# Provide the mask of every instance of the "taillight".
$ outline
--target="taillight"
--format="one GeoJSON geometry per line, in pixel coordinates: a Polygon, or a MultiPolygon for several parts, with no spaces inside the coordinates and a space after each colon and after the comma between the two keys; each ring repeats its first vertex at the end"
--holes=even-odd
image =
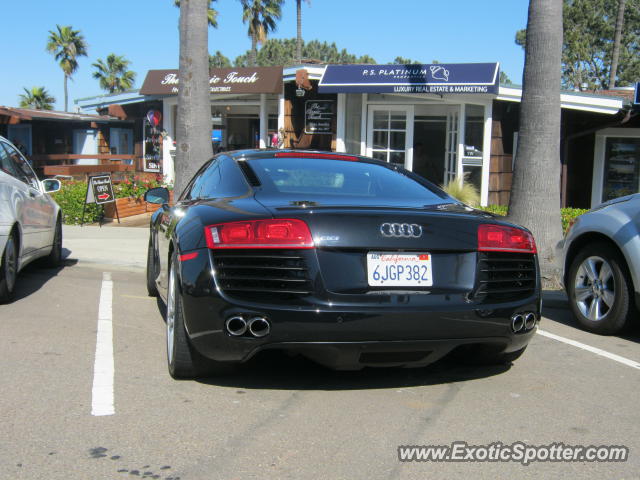
{"type": "Polygon", "coordinates": [[[536,253],[536,246],[533,236],[528,232],[519,228],[497,225],[483,224],[478,226],[478,251],[493,251],[508,252],[531,253],[536,253]]]}
{"type": "Polygon", "coordinates": [[[330,159],[350,161],[359,161],[358,157],[351,155],[332,154],[326,153],[300,152],[278,152],[274,154],[275,157],[290,158],[309,158],[326,159],[330,159]]]}
{"type": "Polygon", "coordinates": [[[314,242],[307,224],[303,221],[298,219],[265,219],[224,223],[212,225],[205,227],[205,236],[208,247],[212,249],[223,248],[293,248],[297,249],[314,248],[314,242]]]}

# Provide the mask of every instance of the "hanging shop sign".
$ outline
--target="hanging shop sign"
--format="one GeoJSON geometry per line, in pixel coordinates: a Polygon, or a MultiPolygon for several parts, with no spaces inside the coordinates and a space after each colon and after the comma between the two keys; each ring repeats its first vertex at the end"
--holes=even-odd
{"type": "Polygon", "coordinates": [[[162,153],[163,139],[161,121],[162,123],[162,115],[160,111],[156,110],[149,110],[143,122],[143,149],[144,171],[149,172],[162,173],[162,153]]]}
{"type": "Polygon", "coordinates": [[[475,63],[473,64],[386,65],[328,65],[319,83],[319,93],[417,93],[446,94],[497,94],[499,87],[499,63],[475,63]]]}
{"type": "Polygon", "coordinates": [[[634,101],[634,105],[640,105],[640,82],[636,82],[635,85],[634,101]]]}
{"type": "MultiPolygon", "coordinates": [[[[282,67],[248,67],[246,68],[221,68],[211,69],[209,83],[211,93],[229,93],[233,94],[250,93],[281,93],[283,89],[282,67]]],[[[148,95],[174,95],[178,93],[179,87],[179,70],[149,70],[139,94],[148,95]]]]}
{"type": "Polygon", "coordinates": [[[333,134],[333,120],[335,117],[335,102],[332,100],[309,100],[305,102],[305,133],[310,134],[333,134]]]}

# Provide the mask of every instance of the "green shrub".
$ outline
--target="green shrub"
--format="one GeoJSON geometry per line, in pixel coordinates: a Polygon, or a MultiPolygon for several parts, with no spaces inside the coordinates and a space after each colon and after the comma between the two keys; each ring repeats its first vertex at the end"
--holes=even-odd
{"type": "MultiPolygon", "coordinates": [[[[87,183],[82,181],[72,181],[63,181],[61,190],[52,194],[52,196],[62,209],[64,224],[73,225],[80,224],[87,190],[87,183]]],[[[165,186],[172,191],[172,186],[163,184],[161,175],[153,175],[147,174],[133,175],[128,176],[121,182],[113,183],[114,194],[115,198],[124,198],[129,197],[140,198],[148,189],[160,186],[165,186]]],[[[84,217],[84,223],[93,223],[99,221],[103,215],[103,207],[95,204],[87,204],[84,217]]]]}
{"type": "Polygon", "coordinates": [[[465,181],[460,181],[460,177],[456,177],[456,179],[441,187],[447,194],[465,204],[475,207],[480,204],[480,196],[476,187],[472,184],[465,181]]]}
{"type": "MultiPolygon", "coordinates": [[[[53,199],[61,206],[63,223],[69,225],[78,225],[81,221],[87,189],[87,183],[76,181],[64,181],[61,190],[52,194],[53,199]]],[[[99,221],[103,213],[102,207],[95,204],[87,204],[84,218],[84,223],[93,223],[99,221]]]]}
{"type": "MultiPolygon", "coordinates": [[[[589,209],[567,208],[561,208],[561,216],[563,232],[566,233],[570,224],[574,220],[579,216],[587,212],[589,209]]],[[[482,210],[493,214],[505,216],[508,212],[508,207],[504,205],[491,205],[484,207],[476,207],[482,210]]]]}
{"type": "Polygon", "coordinates": [[[563,232],[567,233],[566,232],[568,229],[570,224],[579,216],[587,212],[589,209],[567,208],[562,208],[561,211],[561,215],[563,232]]]}
{"type": "Polygon", "coordinates": [[[503,216],[506,216],[508,209],[508,207],[504,205],[487,205],[489,206],[481,207],[477,207],[477,208],[490,213],[503,216]]]}

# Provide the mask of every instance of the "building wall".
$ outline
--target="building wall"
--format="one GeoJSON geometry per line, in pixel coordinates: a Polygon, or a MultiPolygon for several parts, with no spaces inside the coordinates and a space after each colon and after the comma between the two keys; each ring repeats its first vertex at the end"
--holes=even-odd
{"type": "Polygon", "coordinates": [[[514,133],[518,130],[519,112],[519,104],[493,101],[493,110],[491,148],[489,182],[489,190],[488,205],[508,205],[510,196],[513,173],[514,133]]]}

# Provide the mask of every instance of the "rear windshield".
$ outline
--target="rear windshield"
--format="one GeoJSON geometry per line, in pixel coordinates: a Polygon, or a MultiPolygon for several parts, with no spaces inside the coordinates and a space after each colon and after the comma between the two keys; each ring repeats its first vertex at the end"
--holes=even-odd
{"type": "Polygon", "coordinates": [[[364,198],[369,203],[389,204],[404,203],[408,205],[429,205],[447,203],[453,201],[445,193],[425,181],[423,183],[403,173],[381,165],[364,162],[356,162],[327,159],[303,158],[279,158],[252,159],[248,162],[258,178],[265,192],[295,197],[303,196],[307,198],[321,196],[338,202],[340,197],[347,199],[364,198]]]}

